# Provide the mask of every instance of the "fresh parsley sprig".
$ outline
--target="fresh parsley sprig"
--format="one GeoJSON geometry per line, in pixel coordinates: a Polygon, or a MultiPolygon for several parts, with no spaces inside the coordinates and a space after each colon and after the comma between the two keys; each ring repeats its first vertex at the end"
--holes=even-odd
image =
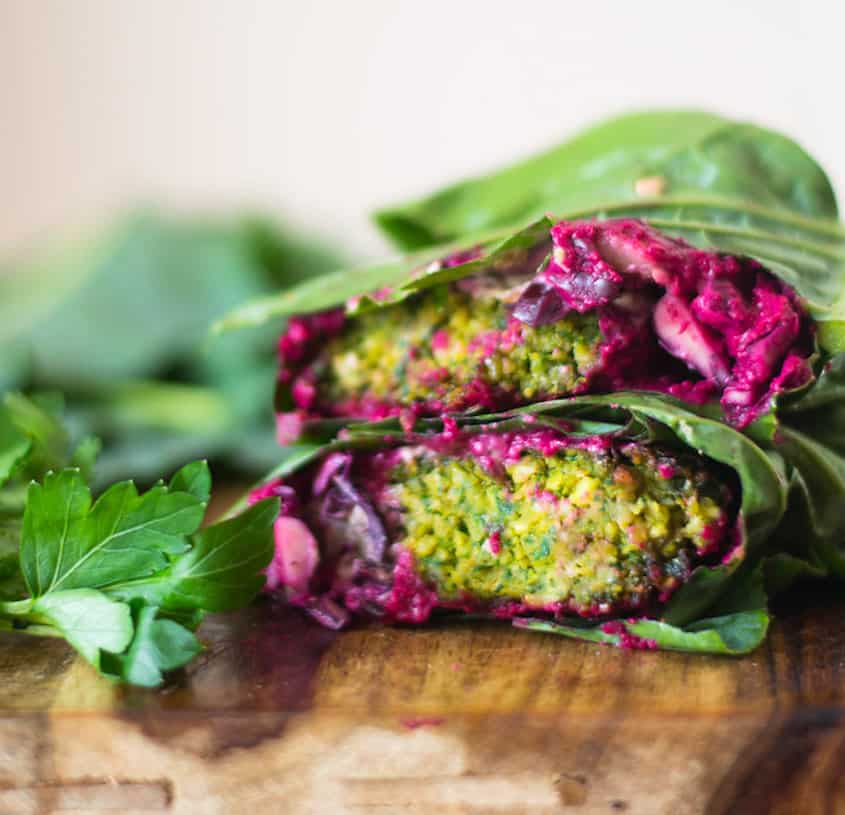
{"type": "Polygon", "coordinates": [[[206,461],[196,461],[181,468],[168,483],[160,482],[141,494],[130,480],[114,484],[94,500],[87,480],[96,447],[90,440],[73,449],[55,411],[57,403],[7,393],[0,406],[0,629],[64,638],[101,673],[115,679],[146,686],[160,685],[165,671],[184,665],[202,649],[194,633],[205,612],[230,610],[249,603],[264,583],[261,573],[272,557],[272,525],[279,509],[275,500],[259,502],[238,517],[200,529],[210,496],[211,478],[206,461]]]}

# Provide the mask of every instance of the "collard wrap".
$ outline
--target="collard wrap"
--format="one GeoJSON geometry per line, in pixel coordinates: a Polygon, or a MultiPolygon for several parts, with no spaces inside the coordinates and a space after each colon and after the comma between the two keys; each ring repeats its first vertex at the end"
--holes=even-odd
{"type": "Polygon", "coordinates": [[[435,609],[512,617],[517,625],[621,645],[737,653],[751,649],[765,636],[767,595],[802,577],[845,577],[845,235],[826,173],[799,146],[780,134],[707,114],[666,112],[630,115],[606,122],[528,161],[377,213],[376,222],[408,256],[394,262],[339,272],[241,307],[218,325],[223,330],[288,318],[279,345],[278,430],[285,460],[264,490],[287,498],[268,581],[332,625],[361,610],[389,619],[420,621],[435,609]],[[472,450],[486,441],[499,452],[488,468],[472,450]],[[417,597],[412,614],[396,598],[417,597]]]}
{"type": "Polygon", "coordinates": [[[787,485],[782,469],[744,435],[723,424],[687,411],[675,400],[658,395],[588,397],[533,406],[518,413],[462,420],[420,420],[414,433],[404,433],[395,421],[350,428],[342,441],[289,448],[289,458],[252,497],[280,496],[283,509],[276,526],[276,556],[268,572],[268,589],[282,592],[326,625],[343,626],[355,613],[401,622],[422,623],[434,613],[471,614],[514,619],[521,626],[539,626],[586,637],[615,637],[622,645],[736,652],[751,650],[764,636],[768,619],[761,569],[767,553],[765,543],[785,512],[787,485]]]}
{"type": "Polygon", "coordinates": [[[325,416],[371,418],[406,411],[413,415],[505,408],[568,395],[644,387],[672,393],[690,403],[712,402],[729,422],[742,428],[773,411],[776,394],[808,387],[829,359],[845,349],[845,236],[829,180],[812,157],[783,135],[709,114],[669,111],[629,115],[608,121],[541,155],[491,174],[455,184],[428,197],[379,212],[375,220],[399,247],[416,251],[399,261],[338,272],[275,296],[248,303],[219,324],[220,329],[260,324],[278,317],[293,318],[280,345],[282,361],[278,399],[282,439],[293,438],[306,420],[325,416]]]}
{"type": "Polygon", "coordinates": [[[426,268],[416,293],[406,296],[385,287],[362,314],[360,299],[347,304],[352,314],[337,309],[291,319],[280,341],[279,422],[281,440],[291,440],[306,422],[329,418],[378,418],[499,410],[577,394],[638,390],[663,391],[695,404],[714,403],[733,426],[744,427],[770,410],[776,395],[807,386],[813,379],[814,325],[794,291],[752,259],[698,250],[634,219],[599,222],[579,221],[534,226],[520,235],[520,247],[488,253],[482,248],[448,256],[426,268]]]}

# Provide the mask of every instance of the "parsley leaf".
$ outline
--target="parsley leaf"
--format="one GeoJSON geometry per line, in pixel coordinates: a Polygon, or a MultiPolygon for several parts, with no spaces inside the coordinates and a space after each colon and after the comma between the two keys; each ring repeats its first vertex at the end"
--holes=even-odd
{"type": "Polygon", "coordinates": [[[167,567],[169,557],[185,551],[189,547],[185,537],[199,527],[205,511],[205,501],[188,492],[174,491],[160,484],[140,496],[133,482],[121,482],[112,486],[93,504],[90,491],[79,470],[68,469],[46,475],[43,484],[32,483],[28,489],[21,547],[21,567],[32,596],[40,596],[48,592],[78,588],[100,588],[122,581],[127,575],[144,576],[167,567]]]}
{"type": "Polygon", "coordinates": [[[180,667],[192,659],[203,649],[193,632],[173,620],[158,618],[158,607],[135,603],[133,607],[134,636],[124,654],[107,654],[101,667],[106,674],[133,684],[148,687],[154,687],[162,683],[164,671],[180,667]]]}
{"type": "Polygon", "coordinates": [[[201,460],[184,466],[167,484],[160,482],[141,494],[130,480],[114,484],[95,500],[87,481],[98,443],[89,440],[72,453],[57,419],[33,401],[0,404],[0,629],[12,629],[31,634],[62,637],[102,674],[113,679],[149,687],[161,684],[164,672],[185,664],[202,649],[193,632],[207,611],[229,610],[248,603],[263,586],[263,572],[273,555],[273,524],[278,513],[277,499],[260,502],[236,518],[200,530],[212,485],[207,463],[201,460]],[[58,464],[62,469],[43,471],[49,462],[58,464]],[[68,463],[85,464],[85,469],[66,467],[68,463]],[[38,477],[25,486],[24,478],[38,477]]]}
{"type": "Polygon", "coordinates": [[[110,593],[125,600],[138,599],[176,613],[184,613],[196,607],[209,611],[227,611],[243,606],[261,589],[264,579],[260,572],[270,561],[273,551],[272,535],[262,535],[262,530],[270,529],[278,514],[278,502],[274,499],[259,502],[234,518],[204,529],[192,536],[190,550],[176,560],[168,570],[151,578],[114,587],[110,593]]]}
{"type": "Polygon", "coordinates": [[[37,599],[32,605],[28,616],[37,623],[44,623],[55,628],[83,657],[96,667],[100,666],[100,655],[102,651],[119,652],[125,649],[133,638],[133,628],[129,605],[112,600],[100,592],[90,589],[77,589],[50,593],[37,599]]]}

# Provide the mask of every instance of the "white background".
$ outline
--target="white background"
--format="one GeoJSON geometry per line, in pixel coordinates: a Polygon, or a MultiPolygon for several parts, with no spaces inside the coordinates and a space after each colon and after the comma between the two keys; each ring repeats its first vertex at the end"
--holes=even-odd
{"type": "Polygon", "coordinates": [[[0,252],[83,227],[136,202],[154,202],[174,208],[224,210],[246,206],[277,212],[297,224],[335,238],[359,255],[377,255],[384,247],[365,217],[368,210],[552,144],[604,114],[657,105],[708,108],[786,130],[823,161],[841,192],[845,187],[845,20],[839,0],[572,1],[350,0],[343,2],[246,2],[239,0],[0,0],[0,252]]]}

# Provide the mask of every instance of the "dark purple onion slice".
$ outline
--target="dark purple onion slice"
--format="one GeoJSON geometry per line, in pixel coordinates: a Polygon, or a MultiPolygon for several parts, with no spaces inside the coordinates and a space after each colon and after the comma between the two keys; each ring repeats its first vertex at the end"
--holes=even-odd
{"type": "Polygon", "coordinates": [[[543,280],[535,280],[523,292],[516,303],[512,314],[514,318],[527,325],[534,327],[555,323],[564,317],[569,309],[561,294],[556,287],[543,280]]]}

